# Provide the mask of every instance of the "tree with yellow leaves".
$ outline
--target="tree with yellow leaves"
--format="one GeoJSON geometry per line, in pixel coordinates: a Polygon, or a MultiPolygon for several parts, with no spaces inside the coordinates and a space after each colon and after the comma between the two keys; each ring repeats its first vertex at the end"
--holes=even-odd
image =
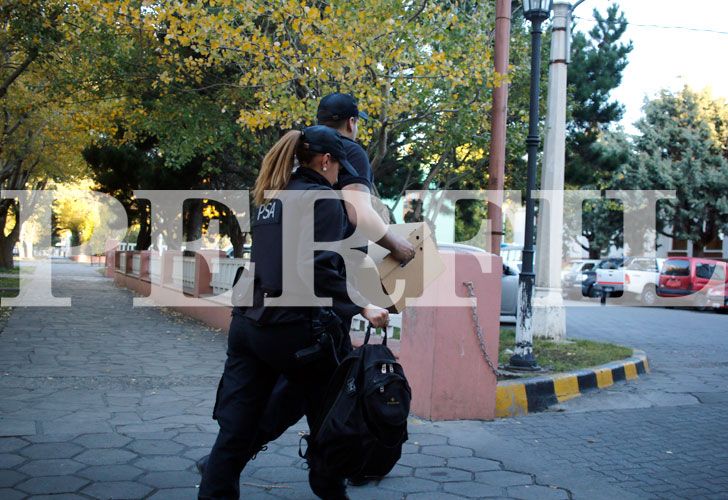
{"type": "Polygon", "coordinates": [[[334,90],[353,93],[373,119],[360,128],[360,139],[367,145],[375,176],[400,182],[392,191],[396,194],[406,185],[403,170],[418,184],[439,184],[446,176],[452,188],[465,175],[483,182],[484,155],[456,155],[458,149],[475,152],[487,149],[491,86],[503,83],[503,78],[493,73],[491,53],[494,8],[488,3],[457,1],[392,2],[383,0],[360,0],[338,4],[315,1],[255,1],[161,2],[127,1],[91,2],[84,4],[93,18],[126,39],[152,45],[155,57],[149,64],[157,73],[150,87],[142,89],[124,116],[126,130],[156,138],[155,150],[174,170],[199,160],[210,186],[231,189],[251,186],[262,154],[284,129],[312,124],[320,97],[334,90]]]}
{"type": "MultiPolygon", "coordinates": [[[[111,78],[97,79],[100,74],[115,75],[102,69],[99,53],[106,52],[103,42],[108,42],[109,32],[101,29],[81,6],[60,0],[10,0],[0,4],[0,24],[4,27],[0,34],[0,186],[5,190],[43,189],[50,179],[65,179],[80,176],[86,170],[80,151],[96,135],[113,134],[115,130],[114,116],[123,100],[113,98],[111,78]],[[100,71],[91,71],[92,61],[100,71]]],[[[17,208],[13,199],[2,199],[0,203],[0,267],[12,267],[12,251],[21,228],[16,224],[17,208]]]]}
{"type": "MultiPolygon", "coordinates": [[[[501,82],[493,72],[490,51],[493,11],[491,5],[472,2],[392,2],[384,0],[362,0],[336,4],[295,0],[280,1],[138,2],[127,1],[98,3],[95,15],[135,36],[140,32],[151,34],[158,40],[159,73],[154,84],[163,103],[168,95],[188,101],[204,96],[219,114],[236,117],[238,125],[248,132],[296,127],[312,123],[319,97],[336,90],[354,93],[373,118],[361,132],[363,142],[369,142],[375,172],[387,153],[394,134],[422,123],[432,123],[444,116],[477,115],[482,129],[487,127],[489,100],[488,86],[501,82]]],[[[164,147],[165,133],[153,129],[154,116],[164,123],[172,108],[184,110],[186,103],[181,106],[147,107],[145,124],[151,132],[161,133],[163,154],[169,154],[171,162],[188,160],[191,156],[164,147]]],[[[189,130],[174,130],[203,154],[214,152],[215,137],[190,124],[189,130]]],[[[209,114],[196,107],[200,119],[209,124],[209,114]]],[[[186,116],[177,116],[187,123],[186,116]]]]}

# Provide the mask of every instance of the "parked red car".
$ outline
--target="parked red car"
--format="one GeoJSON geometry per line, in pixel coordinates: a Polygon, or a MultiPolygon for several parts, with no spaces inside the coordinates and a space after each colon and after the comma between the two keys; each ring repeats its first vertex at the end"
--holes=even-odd
{"type": "Polygon", "coordinates": [[[670,257],[664,263],[660,273],[657,293],[658,297],[681,297],[690,296],[680,305],[690,305],[698,307],[706,307],[710,304],[707,295],[707,291],[718,285],[726,285],[726,263],[710,259],[686,257],[670,257]]]}

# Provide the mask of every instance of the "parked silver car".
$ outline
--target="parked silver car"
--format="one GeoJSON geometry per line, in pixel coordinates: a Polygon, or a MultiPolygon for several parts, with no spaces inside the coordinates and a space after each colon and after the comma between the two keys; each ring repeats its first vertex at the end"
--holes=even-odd
{"type": "Polygon", "coordinates": [[[588,259],[577,259],[572,261],[561,273],[562,293],[565,297],[572,296],[581,296],[581,289],[583,277],[583,274],[593,269],[600,260],[588,259]]]}
{"type": "MultiPolygon", "coordinates": [[[[517,307],[519,272],[517,268],[504,260],[502,269],[501,284],[501,299],[500,316],[515,316],[517,307]]],[[[452,243],[441,243],[437,245],[439,249],[455,251],[461,253],[486,253],[484,249],[468,245],[452,243]]]]}

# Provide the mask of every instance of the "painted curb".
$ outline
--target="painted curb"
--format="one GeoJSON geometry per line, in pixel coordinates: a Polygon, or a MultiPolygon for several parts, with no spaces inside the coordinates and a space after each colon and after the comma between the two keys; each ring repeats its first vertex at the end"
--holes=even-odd
{"type": "Polygon", "coordinates": [[[520,416],[530,413],[542,411],[553,405],[575,398],[585,392],[602,389],[610,386],[617,382],[624,382],[637,379],[640,375],[646,375],[650,370],[647,356],[644,352],[635,350],[632,357],[619,361],[587,369],[544,377],[536,377],[528,379],[499,382],[497,386],[496,399],[496,418],[520,416]]]}

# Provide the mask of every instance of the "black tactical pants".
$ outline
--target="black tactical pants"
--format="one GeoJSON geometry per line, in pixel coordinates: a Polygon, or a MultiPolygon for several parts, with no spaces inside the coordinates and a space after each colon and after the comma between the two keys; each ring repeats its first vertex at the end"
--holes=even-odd
{"type": "MultiPolygon", "coordinates": [[[[333,356],[326,355],[302,365],[295,363],[294,353],[314,344],[313,332],[309,321],[261,327],[241,316],[233,316],[229,332],[227,358],[215,406],[215,415],[220,426],[219,434],[210,454],[200,486],[199,499],[239,499],[239,478],[241,472],[253,453],[258,451],[254,446],[263,415],[276,383],[281,375],[286,376],[292,390],[303,397],[305,413],[310,427],[314,424],[322,405],[327,384],[336,366],[333,356]]],[[[343,478],[327,478],[311,469],[309,476],[311,487],[318,496],[329,499],[345,498],[345,489],[343,478]]]]}
{"type": "MultiPolygon", "coordinates": [[[[266,407],[260,426],[253,453],[268,443],[275,440],[304,416],[304,399],[302,394],[289,384],[285,376],[281,376],[277,381],[266,407]]],[[[340,344],[337,348],[337,356],[339,361],[343,360],[353,349],[350,336],[352,318],[342,319],[340,344]]]]}

